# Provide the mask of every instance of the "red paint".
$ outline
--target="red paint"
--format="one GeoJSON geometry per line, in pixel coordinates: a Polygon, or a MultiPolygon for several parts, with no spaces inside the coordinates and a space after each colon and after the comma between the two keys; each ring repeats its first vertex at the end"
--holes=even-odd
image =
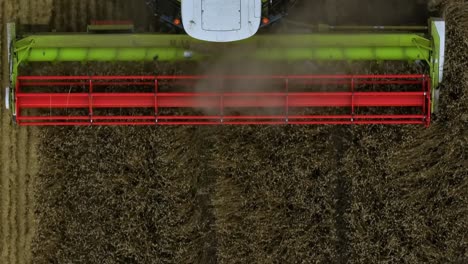
{"type": "Polygon", "coordinates": [[[22,76],[18,78],[16,95],[17,109],[17,122],[21,125],[190,125],[248,125],[252,124],[267,125],[293,124],[300,125],[325,124],[420,124],[428,126],[430,122],[430,78],[424,75],[295,75],[293,76],[22,76]],[[44,116],[26,115],[25,109],[74,109],[86,109],[88,116],[44,116]],[[375,113],[367,115],[357,112],[361,107],[398,108],[420,108],[419,113],[407,114],[395,114],[375,113]],[[96,109],[115,109],[115,113],[128,108],[150,110],[152,114],[145,116],[106,116],[96,115],[96,109]],[[185,108],[202,110],[199,115],[175,116],[162,115],[162,110],[185,108]],[[337,109],[341,114],[307,114],[306,110],[316,110],[322,107],[337,109]],[[197,81],[202,81],[200,85],[212,85],[205,92],[194,90],[197,81]],[[245,82],[234,89],[223,92],[223,88],[231,83],[245,82]],[[252,110],[268,109],[267,113],[276,114],[248,115],[252,110]],[[402,91],[389,91],[389,85],[410,88],[402,91]],[[259,81],[267,86],[269,91],[260,91],[256,86],[259,81]],[[341,88],[339,91],[323,91],[326,86],[341,88]],[[51,88],[64,90],[57,92],[37,92],[51,88]],[[101,92],[105,86],[112,86],[112,92],[101,92]],[[372,92],[362,90],[363,86],[372,86],[372,92]],[[229,114],[232,109],[243,114],[229,114]],[[380,87],[386,87],[387,91],[378,91],[380,87]],[[144,87],[147,92],[136,92],[144,87]],[[313,87],[321,89],[317,91],[309,90],[313,87]],[[342,109],[346,110],[349,114],[342,114],[342,109]],[[126,93],[118,91],[125,87],[126,93]],[[211,113],[205,116],[203,112],[211,113]],[[34,92],[27,91],[34,88],[34,92]],[[305,114],[291,114],[301,112],[305,114]]]}

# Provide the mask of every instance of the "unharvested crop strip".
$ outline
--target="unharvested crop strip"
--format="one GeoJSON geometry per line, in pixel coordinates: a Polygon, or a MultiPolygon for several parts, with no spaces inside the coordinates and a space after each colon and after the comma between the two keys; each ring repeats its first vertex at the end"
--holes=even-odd
{"type": "Polygon", "coordinates": [[[16,258],[22,262],[23,260],[20,255],[25,250],[26,242],[25,243],[26,235],[27,216],[26,191],[27,193],[26,184],[26,175],[29,168],[29,156],[28,154],[30,146],[28,141],[29,137],[28,132],[29,134],[29,129],[20,129],[17,134],[18,136],[16,147],[17,166],[16,181],[17,186],[16,187],[17,194],[16,197],[17,209],[16,220],[18,233],[17,250],[18,257],[16,258]]]}

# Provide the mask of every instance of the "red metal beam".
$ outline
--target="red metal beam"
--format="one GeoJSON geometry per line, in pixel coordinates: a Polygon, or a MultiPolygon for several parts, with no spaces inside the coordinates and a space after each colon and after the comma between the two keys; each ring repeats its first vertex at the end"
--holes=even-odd
{"type": "MultiPolygon", "coordinates": [[[[271,107],[275,108],[285,106],[285,98],[288,98],[288,107],[351,107],[353,98],[355,107],[377,107],[422,106],[425,99],[424,92],[398,92],[390,93],[366,92],[316,93],[227,93],[223,94],[215,93],[157,93],[157,106],[165,108],[199,108],[216,109],[223,105],[227,108],[254,107],[263,108],[271,107]]],[[[19,107],[23,109],[36,108],[90,108],[92,100],[92,108],[147,108],[155,106],[155,93],[45,93],[41,94],[31,93],[21,93],[17,96],[19,107]]]]}
{"type": "Polygon", "coordinates": [[[430,79],[424,75],[302,75],[300,76],[22,76],[18,78],[16,96],[17,122],[22,125],[168,125],[267,124],[419,124],[430,125],[430,79]],[[129,108],[150,109],[155,113],[150,116],[109,116],[95,115],[95,109],[125,109],[129,108]],[[35,109],[76,109],[87,109],[87,116],[43,116],[23,114],[35,109]],[[389,108],[420,108],[420,113],[396,114],[356,114],[357,110],[370,107],[389,108]],[[161,109],[188,108],[219,113],[216,115],[160,116],[161,109]],[[308,109],[324,108],[349,109],[349,115],[318,114],[290,115],[291,110],[307,113],[308,109]],[[284,114],[280,115],[225,115],[228,109],[236,109],[240,111],[264,109],[275,109],[284,114]],[[237,91],[224,91],[223,87],[231,82],[238,80],[250,83],[249,87],[238,87],[237,91]],[[310,86],[334,85],[342,88],[338,91],[307,91],[310,86]],[[389,85],[406,88],[401,90],[379,92],[377,87],[385,87],[389,85]],[[151,88],[152,92],[118,92],[124,87],[137,91],[140,87],[151,88]],[[260,82],[268,83],[269,92],[261,91],[254,86],[260,82]],[[200,85],[214,85],[200,92],[193,91],[200,80],[200,85]],[[106,87],[113,92],[96,92],[97,87],[106,87]],[[185,91],[167,88],[175,83],[185,91]],[[161,83],[167,84],[164,92],[160,92],[161,83]],[[373,91],[359,91],[364,87],[371,87],[373,91]],[[55,92],[46,91],[52,86],[55,92]]]}

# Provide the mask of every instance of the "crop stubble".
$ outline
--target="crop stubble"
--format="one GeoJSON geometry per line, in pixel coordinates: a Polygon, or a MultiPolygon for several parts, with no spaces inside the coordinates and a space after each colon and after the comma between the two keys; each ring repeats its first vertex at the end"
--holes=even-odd
{"type": "Polygon", "coordinates": [[[35,146],[37,145],[36,130],[31,128],[22,128],[12,127],[10,114],[4,110],[3,89],[8,83],[8,69],[6,43],[6,23],[17,20],[23,23],[49,23],[52,0],[34,1],[9,1],[3,0],[1,4],[0,12],[2,29],[1,50],[2,69],[1,80],[2,87],[1,100],[1,122],[0,132],[2,143],[0,150],[0,179],[1,197],[0,212],[1,216],[0,239],[0,263],[31,263],[32,259],[31,252],[31,242],[35,227],[34,215],[33,211],[34,203],[33,193],[34,179],[37,169],[35,146]]]}

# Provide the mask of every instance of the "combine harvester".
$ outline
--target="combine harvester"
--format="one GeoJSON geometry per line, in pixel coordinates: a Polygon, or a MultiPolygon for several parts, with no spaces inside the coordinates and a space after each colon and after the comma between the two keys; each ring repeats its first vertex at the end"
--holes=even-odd
{"type": "Polygon", "coordinates": [[[169,25],[183,30],[188,34],[134,34],[131,23],[93,23],[86,33],[55,33],[22,35],[18,39],[14,23],[8,25],[10,70],[10,86],[6,90],[6,106],[10,109],[14,122],[20,125],[34,126],[53,125],[166,125],[313,124],[417,124],[429,126],[432,112],[437,109],[438,87],[443,77],[445,34],[445,21],[431,17],[428,27],[334,27],[321,25],[317,32],[305,34],[257,34],[258,29],[281,19],[283,12],[271,12],[274,1],[227,0],[171,1],[176,11],[159,17],[169,25]],[[275,62],[338,61],[404,61],[424,64],[426,69],[422,74],[388,75],[288,75],[260,76],[256,75],[226,76],[25,76],[21,74],[22,65],[34,65],[43,62],[103,62],[190,61],[213,60],[231,50],[243,51],[233,55],[232,60],[275,62]]]}

